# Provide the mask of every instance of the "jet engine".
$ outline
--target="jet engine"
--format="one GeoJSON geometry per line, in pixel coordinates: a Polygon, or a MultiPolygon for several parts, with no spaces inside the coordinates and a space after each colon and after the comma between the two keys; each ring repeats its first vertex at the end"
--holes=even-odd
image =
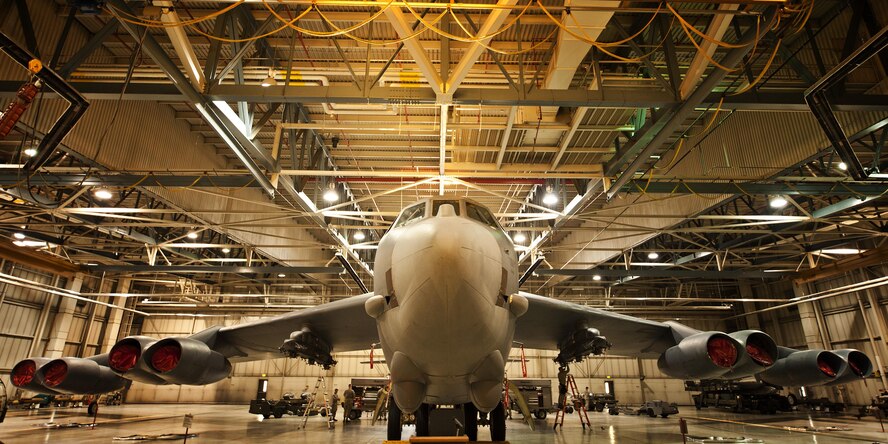
{"type": "Polygon", "coordinates": [[[114,371],[124,376],[129,379],[145,383],[160,385],[168,383],[165,380],[155,374],[145,361],[141,359],[144,351],[159,340],[155,338],[146,336],[131,336],[120,340],[113,346],[109,353],[109,367],[114,371]]]}
{"type": "Polygon", "coordinates": [[[741,357],[746,353],[739,341],[723,333],[711,331],[693,334],[682,339],[678,344],[667,349],[658,360],[658,368],[667,375],[679,379],[715,379],[724,375],[740,362],[741,357]]]}
{"type": "Polygon", "coordinates": [[[153,373],[168,383],[190,385],[201,385],[215,383],[229,376],[231,369],[231,364],[225,356],[211,349],[206,343],[189,338],[167,338],[158,341],[148,347],[142,354],[142,358],[153,373]]]}
{"type": "Polygon", "coordinates": [[[753,330],[744,330],[728,334],[730,337],[738,341],[743,348],[745,352],[739,355],[737,362],[731,370],[720,377],[723,379],[738,379],[751,376],[761,372],[772,366],[777,360],[779,356],[778,347],[771,337],[761,331],[753,330]]]}
{"type": "Polygon", "coordinates": [[[847,365],[845,372],[838,375],[834,381],[828,383],[828,385],[833,385],[844,384],[868,377],[873,373],[873,366],[871,360],[863,353],[854,349],[840,349],[832,352],[838,355],[846,361],[847,365]]]}
{"type": "Polygon", "coordinates": [[[120,377],[109,368],[98,361],[106,359],[108,355],[99,355],[97,360],[71,357],[57,359],[39,358],[32,358],[21,361],[14,368],[11,374],[11,378],[14,385],[20,388],[46,394],[101,394],[121,389],[127,384],[127,379],[120,377]]]}
{"type": "Polygon", "coordinates": [[[848,364],[839,354],[830,351],[816,350],[797,351],[780,347],[780,358],[772,367],[758,375],[760,379],[770,384],[788,387],[808,386],[819,385],[836,381],[837,377],[844,374],[847,370],[848,364]]]}
{"type": "Polygon", "coordinates": [[[38,370],[52,360],[48,358],[28,358],[17,363],[13,368],[10,375],[11,382],[15,386],[22,389],[44,394],[52,395],[60,393],[44,386],[41,380],[38,376],[38,370]]]}

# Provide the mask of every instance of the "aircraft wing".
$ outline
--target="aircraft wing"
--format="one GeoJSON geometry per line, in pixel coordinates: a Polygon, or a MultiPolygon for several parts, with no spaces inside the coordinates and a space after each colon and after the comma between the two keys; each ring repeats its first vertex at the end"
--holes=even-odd
{"type": "Polygon", "coordinates": [[[368,293],[344,299],[271,318],[266,318],[248,323],[221,328],[218,332],[216,349],[228,357],[233,362],[238,362],[281,357],[279,349],[285,340],[289,339],[291,333],[308,328],[336,352],[340,352],[370,349],[372,344],[379,342],[376,321],[365,312],[364,302],[374,294],[368,293]]]}
{"type": "Polygon", "coordinates": [[[657,357],[676,342],[670,325],[575,304],[525,292],[520,292],[528,301],[528,311],[518,319],[513,340],[523,344],[528,348],[558,350],[560,342],[581,326],[596,328],[612,345],[608,353],[619,355],[653,358],[657,357]]]}

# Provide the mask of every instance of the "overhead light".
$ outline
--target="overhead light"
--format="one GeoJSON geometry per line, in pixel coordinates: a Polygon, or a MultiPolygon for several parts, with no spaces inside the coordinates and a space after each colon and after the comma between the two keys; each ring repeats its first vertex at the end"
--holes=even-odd
{"type": "Polygon", "coordinates": [[[572,287],[570,288],[574,291],[583,291],[586,289],[583,287],[572,287]]]}
{"type": "Polygon", "coordinates": [[[820,250],[814,253],[820,254],[820,253],[824,254],[841,255],[850,255],[859,254],[867,250],[856,249],[852,248],[837,248],[835,249],[826,249],[820,250]]]}
{"type": "Polygon", "coordinates": [[[599,281],[603,278],[599,275],[593,275],[592,279],[595,281],[599,281]]]}
{"type": "Polygon", "coordinates": [[[283,278],[286,277],[286,274],[282,273],[280,273],[277,275],[279,278],[283,278]]]}
{"type": "Polygon", "coordinates": [[[659,258],[659,254],[656,252],[651,252],[646,256],[650,259],[655,259],[659,258]]]}
{"type": "Polygon", "coordinates": [[[841,162],[838,164],[838,168],[843,171],[846,171],[847,169],[848,168],[846,163],[845,162],[841,162]]]}
{"type": "Polygon", "coordinates": [[[26,236],[25,234],[20,232],[17,232],[13,234],[14,238],[19,239],[17,240],[22,240],[26,238],[26,236]]]}
{"type": "Polygon", "coordinates": [[[361,241],[365,239],[366,237],[363,231],[358,231],[354,233],[353,238],[356,240],[361,241]]]}
{"type": "Polygon", "coordinates": [[[519,232],[515,234],[513,238],[514,242],[519,243],[523,243],[526,241],[526,237],[523,233],[519,232]]]}
{"type": "Polygon", "coordinates": [[[556,204],[559,200],[557,195],[553,192],[551,187],[547,187],[547,191],[542,200],[543,203],[550,206],[556,204]]]}
{"type": "Polygon", "coordinates": [[[190,231],[186,236],[190,239],[197,239],[198,237],[198,233],[194,231],[190,231]]]}
{"type": "Polygon", "coordinates": [[[335,202],[339,200],[339,196],[337,190],[336,192],[335,186],[331,184],[329,188],[323,193],[323,200],[330,203],[335,202]]]}
{"type": "Polygon", "coordinates": [[[777,195],[779,196],[772,196],[769,201],[769,204],[771,208],[782,208],[786,206],[788,202],[784,197],[777,195]]]}
{"type": "Polygon", "coordinates": [[[222,248],[221,252],[225,254],[227,254],[231,252],[230,248],[224,247],[226,248],[222,248]]]}
{"type": "Polygon", "coordinates": [[[46,241],[26,240],[18,240],[13,242],[14,245],[21,247],[48,247],[49,245],[46,241]]]}
{"type": "Polygon", "coordinates": [[[29,157],[33,157],[37,155],[38,152],[37,149],[33,148],[28,148],[24,150],[24,154],[29,157]]]}
{"type": "Polygon", "coordinates": [[[113,193],[107,189],[101,188],[94,191],[94,197],[101,200],[105,200],[109,199],[113,197],[113,193]]]}
{"type": "Polygon", "coordinates": [[[268,77],[264,79],[261,83],[261,87],[266,87],[275,86],[277,83],[275,78],[275,74],[273,69],[269,69],[268,77]]]}

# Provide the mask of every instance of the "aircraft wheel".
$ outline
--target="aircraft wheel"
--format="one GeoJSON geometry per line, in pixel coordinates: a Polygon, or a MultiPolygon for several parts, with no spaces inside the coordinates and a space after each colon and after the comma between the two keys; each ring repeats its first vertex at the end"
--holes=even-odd
{"type": "Polygon", "coordinates": [[[478,427],[478,412],[476,407],[470,402],[463,405],[464,413],[464,417],[465,433],[468,437],[470,441],[477,441],[478,427]]]}
{"type": "Polygon", "coordinates": [[[416,413],[416,436],[422,437],[429,436],[430,404],[422,403],[416,413]]]}
{"type": "Polygon", "coordinates": [[[492,412],[491,410],[490,419],[490,425],[491,441],[505,441],[506,435],[505,413],[503,405],[501,401],[492,412]]]}
{"type": "Polygon", "coordinates": [[[390,398],[389,403],[387,429],[387,439],[393,441],[399,441],[401,438],[401,411],[394,400],[390,398]]]}
{"type": "Polygon", "coordinates": [[[535,411],[535,416],[536,418],[541,420],[546,418],[547,416],[547,411],[542,409],[535,411]]]}
{"type": "Polygon", "coordinates": [[[361,417],[362,411],[356,409],[352,409],[349,414],[349,418],[351,421],[355,421],[359,419],[361,417]]]}

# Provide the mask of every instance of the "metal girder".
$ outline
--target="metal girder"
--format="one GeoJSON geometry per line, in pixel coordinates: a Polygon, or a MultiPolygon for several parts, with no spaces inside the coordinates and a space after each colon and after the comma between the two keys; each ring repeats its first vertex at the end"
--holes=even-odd
{"type": "Polygon", "coordinates": [[[225,273],[248,274],[276,274],[280,273],[301,274],[315,273],[320,274],[339,274],[346,270],[342,267],[318,267],[296,266],[222,266],[200,265],[176,265],[162,266],[140,265],[99,265],[95,266],[88,266],[87,269],[99,272],[130,273],[225,273]]]}
{"type": "Polygon", "coordinates": [[[576,109],[569,128],[562,136],[562,138],[559,144],[559,149],[554,158],[551,164],[551,168],[553,169],[557,168],[564,154],[568,148],[576,132],[584,118],[588,110],[588,107],[580,107],[576,109]]]}
{"type": "Polygon", "coordinates": [[[72,56],[66,61],[65,65],[60,68],[58,72],[61,77],[67,79],[108,37],[118,28],[118,20],[112,16],[107,23],[95,34],[91,37],[89,41],[84,45],[72,56]]]}
{"type": "Polygon", "coordinates": [[[635,52],[637,56],[642,58],[641,61],[648,70],[660,83],[666,90],[672,90],[673,86],[666,79],[658,68],[654,65],[649,56],[647,56],[645,51],[641,49],[633,39],[630,39],[630,34],[621,24],[619,20],[614,20],[613,22],[615,27],[619,34],[621,39],[628,39],[628,44],[631,50],[635,52]]]}
{"type": "MultiPolygon", "coordinates": [[[[682,99],[688,98],[691,93],[703,75],[710,62],[709,61],[713,56],[718,46],[713,41],[721,41],[727,30],[733,17],[729,14],[718,14],[713,16],[709,26],[705,34],[712,40],[707,41],[703,41],[700,47],[702,50],[698,51],[690,65],[680,86],[679,92],[682,99]]],[[[734,11],[739,8],[739,4],[721,3],[718,7],[718,11],[734,11]]],[[[735,63],[728,66],[723,60],[721,64],[731,69],[735,63]]],[[[747,51],[752,48],[747,48],[747,51]]]]}
{"type": "MultiPolygon", "coordinates": [[[[233,55],[229,61],[214,77],[214,83],[217,84],[233,69],[242,61],[244,56],[250,51],[259,39],[256,37],[265,33],[270,29],[272,25],[277,23],[276,17],[272,14],[258,27],[250,38],[246,42],[242,42],[237,52],[233,55]]],[[[278,5],[275,9],[275,12],[279,11],[282,5],[278,5]]],[[[224,18],[220,18],[216,20],[224,20],[224,18]]],[[[248,18],[252,21],[252,16],[248,18]]]]}
{"type": "Polygon", "coordinates": [[[401,9],[401,6],[392,6],[386,8],[384,12],[392,26],[395,30],[401,39],[408,39],[403,41],[404,45],[413,58],[417,66],[432,89],[436,96],[443,93],[443,81],[423,48],[415,38],[410,38],[413,33],[412,28],[408,23],[406,17],[401,9]]]}
{"type": "Polygon", "coordinates": [[[767,195],[806,195],[829,196],[880,196],[885,193],[886,187],[885,183],[838,182],[828,183],[792,182],[768,183],[703,182],[671,181],[651,181],[636,179],[629,182],[620,191],[628,193],[669,194],[720,194],[767,195]]]}
{"type": "Polygon", "coordinates": [[[730,271],[702,270],[630,268],[631,269],[538,269],[535,273],[539,275],[560,276],[593,276],[597,275],[605,277],[628,277],[632,276],[641,277],[672,278],[701,278],[724,279],[755,278],[766,278],[771,277],[776,279],[792,273],[780,272],[748,271],[730,271]]]}
{"type": "MultiPolygon", "coordinates": [[[[614,174],[623,170],[608,192],[608,198],[612,198],[624,184],[631,180],[635,173],[654,151],[658,150],[666,140],[683,124],[686,119],[710,94],[727,73],[723,70],[716,70],[708,75],[702,83],[688,96],[686,100],[664,111],[662,115],[643,129],[641,136],[614,156],[607,165],[606,174],[614,174]],[[628,167],[623,168],[627,159],[635,157],[628,167]]],[[[736,66],[751,50],[756,39],[761,37],[760,33],[753,30],[749,30],[740,40],[741,47],[733,49],[722,58],[721,64],[729,68],[736,66]]],[[[772,7],[768,10],[765,22],[764,29],[770,29],[778,9],[772,7]]]]}
{"type": "MultiPolygon", "coordinates": [[[[447,80],[443,91],[448,94],[453,94],[459,87],[481,55],[485,51],[485,47],[493,39],[491,37],[473,43],[464,53],[459,63],[447,80]]],[[[480,30],[477,34],[484,35],[491,35],[499,29],[511,12],[510,7],[517,4],[518,0],[498,0],[497,7],[491,10],[488,16],[482,24],[480,30]]]]}

